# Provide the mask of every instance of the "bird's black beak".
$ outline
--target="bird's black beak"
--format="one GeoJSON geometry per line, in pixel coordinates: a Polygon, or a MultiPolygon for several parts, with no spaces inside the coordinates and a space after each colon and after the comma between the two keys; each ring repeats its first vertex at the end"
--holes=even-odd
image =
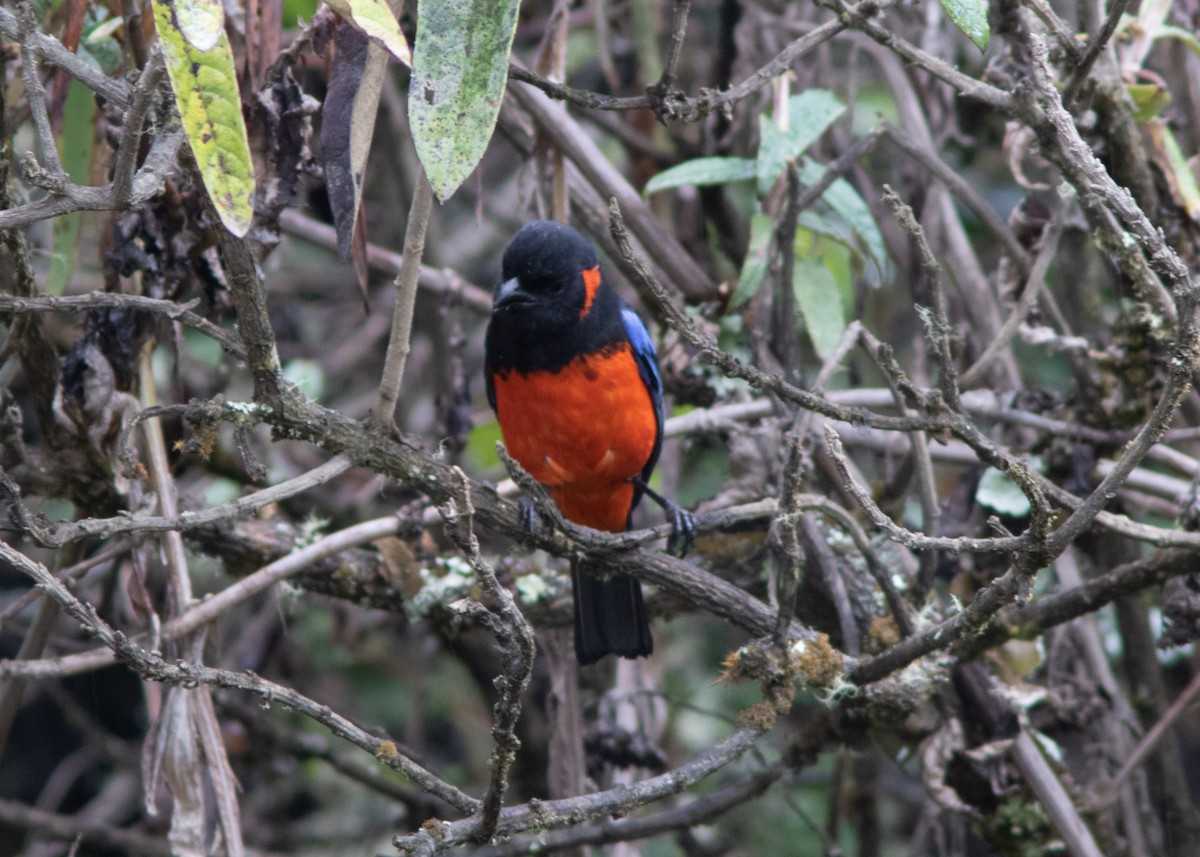
{"type": "Polygon", "coordinates": [[[534,298],[530,293],[522,289],[519,278],[513,278],[500,284],[496,289],[494,295],[493,307],[497,310],[502,308],[514,306],[523,303],[531,302],[534,298]]]}

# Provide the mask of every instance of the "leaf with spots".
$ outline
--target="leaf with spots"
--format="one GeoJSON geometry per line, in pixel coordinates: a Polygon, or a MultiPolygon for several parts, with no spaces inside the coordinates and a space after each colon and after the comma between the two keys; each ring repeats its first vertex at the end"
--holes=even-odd
{"type": "Polygon", "coordinates": [[[234,60],[227,35],[222,30],[211,50],[200,51],[183,36],[169,0],[152,0],[155,22],[180,116],[207,192],[226,228],[239,237],[249,230],[253,214],[251,199],[255,189],[255,180],[237,82],[234,60]]]}
{"type": "Polygon", "coordinates": [[[444,202],[477,166],[492,136],[507,78],[508,62],[520,4],[518,0],[441,0],[420,4],[409,94],[409,115],[416,151],[436,194],[444,202]]]}
{"type": "Polygon", "coordinates": [[[175,20],[184,37],[191,46],[200,51],[210,51],[216,46],[224,31],[224,12],[222,0],[174,0],[173,5],[175,20]]]}

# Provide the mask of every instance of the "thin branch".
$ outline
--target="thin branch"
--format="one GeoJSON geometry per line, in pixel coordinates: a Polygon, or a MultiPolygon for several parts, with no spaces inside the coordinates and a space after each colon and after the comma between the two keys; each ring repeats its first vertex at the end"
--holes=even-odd
{"type": "Polygon", "coordinates": [[[1062,95],[1064,104],[1073,104],[1083,83],[1087,80],[1096,61],[1104,50],[1109,47],[1110,41],[1118,25],[1128,6],[1128,0],[1111,0],[1107,17],[1099,32],[1089,40],[1086,51],[1063,88],[1062,95]]]}
{"type": "Polygon", "coordinates": [[[403,381],[403,375],[411,345],[412,322],[425,238],[433,197],[432,187],[422,168],[418,168],[418,177],[409,211],[404,243],[403,260],[395,281],[396,294],[390,335],[383,373],[380,381],[377,406],[371,417],[371,427],[378,432],[389,433],[395,430],[395,412],[403,381]]]}
{"type": "Polygon", "coordinates": [[[1013,752],[1022,773],[1038,799],[1038,803],[1045,811],[1065,842],[1071,857],[1103,857],[1103,852],[1099,849],[1091,832],[1084,823],[1061,782],[1027,728],[1022,728],[1014,740],[1013,752]]]}
{"type": "MultiPolygon", "coordinates": [[[[23,504],[18,487],[4,471],[0,468],[0,495],[4,495],[16,512],[16,518],[26,532],[44,547],[57,548],[83,539],[108,537],[128,533],[180,532],[245,516],[267,505],[287,499],[333,479],[351,466],[344,456],[335,456],[330,461],[294,478],[223,504],[198,511],[185,511],[170,515],[152,516],[137,514],[101,519],[86,519],[47,526],[42,525],[23,504]]],[[[236,403],[227,406],[237,408],[236,403]]]]}
{"type": "MultiPolygon", "coordinates": [[[[533,830],[549,830],[607,816],[623,816],[642,806],[682,792],[697,782],[739,758],[752,747],[764,731],[757,728],[740,728],[694,759],[667,773],[632,784],[623,784],[601,792],[558,800],[541,801],[502,810],[496,830],[497,838],[533,830]]],[[[419,832],[394,838],[394,845],[405,854],[426,857],[466,843],[476,841],[481,822],[477,815],[458,821],[428,825],[419,832]]]]}
{"type": "Polygon", "coordinates": [[[0,557],[31,578],[89,633],[96,637],[124,663],[147,679],[171,685],[193,686],[197,684],[240,689],[257,694],[267,705],[277,703],[293,709],[326,727],[333,734],[371,753],[381,762],[410,778],[416,784],[465,813],[476,812],[480,803],[398,752],[394,742],[372,736],[342,716],[295,691],[247,672],[232,672],[181,661],[175,665],[169,664],[158,655],[142,648],[101,620],[92,606],[78,599],[42,565],[28,558],[0,540],[0,557]]]}
{"type": "MultiPolygon", "coordinates": [[[[395,534],[401,525],[397,518],[390,516],[361,523],[316,540],[311,544],[265,566],[254,573],[221,591],[208,597],[162,626],[160,636],[163,641],[176,640],[217,619],[232,607],[319,562],[350,548],[395,534]]],[[[39,661],[0,661],[0,677],[25,676],[41,678],[79,673],[109,665],[112,658],[106,649],[100,648],[59,658],[39,661]]]]}
{"type": "MultiPolygon", "coordinates": [[[[418,281],[419,287],[440,296],[453,294],[467,307],[484,317],[491,313],[492,299],[489,291],[465,280],[454,272],[447,269],[438,269],[422,264],[418,281]]],[[[336,229],[331,225],[323,223],[292,209],[285,209],[280,214],[280,225],[285,232],[334,252],[337,247],[336,229]]],[[[381,272],[397,277],[403,265],[404,256],[372,243],[367,244],[367,260],[369,265],[381,272]]]]}
{"type": "Polygon", "coordinates": [[[67,49],[57,38],[35,31],[24,38],[21,26],[15,14],[0,6],[0,32],[16,41],[26,43],[37,55],[50,64],[63,70],[86,85],[89,89],[120,107],[126,108],[130,105],[132,88],[122,77],[110,77],[72,51],[67,49]]]}
{"type": "Polygon", "coordinates": [[[156,136],[151,150],[134,178],[132,191],[127,203],[119,203],[111,186],[95,187],[76,185],[66,182],[53,194],[36,201],[0,212],[0,229],[15,228],[75,211],[127,209],[157,195],[174,166],[178,152],[185,139],[184,131],[176,122],[156,136]]]}
{"type": "Polygon", "coordinates": [[[775,765],[768,769],[738,780],[680,806],[642,817],[626,818],[589,825],[579,824],[560,832],[496,844],[469,852],[469,857],[519,857],[535,852],[544,854],[585,845],[599,845],[633,841],[686,829],[709,822],[732,809],[762,795],[783,775],[783,765],[775,765]]]}
{"type": "Polygon", "coordinates": [[[658,117],[665,122],[667,117],[675,114],[676,108],[672,103],[683,94],[675,91],[677,80],[677,70],[686,34],[688,16],[691,4],[690,0],[675,0],[672,4],[672,17],[667,54],[660,79],[655,83],[647,87],[646,92],[658,117]]]}
{"type": "Polygon", "coordinates": [[[44,187],[54,194],[70,181],[60,163],[56,141],[48,116],[45,91],[40,78],[36,53],[32,47],[32,34],[37,32],[37,23],[32,6],[27,0],[21,0],[17,4],[17,15],[20,30],[19,37],[22,59],[22,70],[26,93],[26,100],[37,133],[46,175],[35,181],[35,175],[26,176],[31,181],[44,187]]]}
{"type": "Polygon", "coordinates": [[[138,295],[109,292],[94,291],[82,295],[62,296],[23,297],[0,294],[0,315],[11,314],[54,312],[84,312],[100,308],[121,308],[151,313],[178,322],[203,334],[219,343],[224,351],[240,359],[246,358],[244,348],[234,335],[190,310],[201,301],[197,298],[182,304],[138,295]]]}
{"type": "Polygon", "coordinates": [[[1046,273],[1056,254],[1059,242],[1065,223],[1065,213],[1060,210],[1053,217],[1044,234],[1042,247],[1034,264],[1030,270],[1019,300],[997,334],[979,357],[961,376],[960,383],[964,386],[971,386],[979,381],[1002,349],[1007,348],[1018,329],[1034,306],[1045,284],[1046,273]]]}
{"type": "Polygon", "coordinates": [[[34,832],[40,836],[66,842],[81,841],[103,848],[138,857],[170,857],[172,849],[165,839],[137,831],[121,829],[113,826],[68,815],[50,812],[15,801],[0,798],[0,819],[4,824],[34,832]]]}
{"type": "Polygon", "coordinates": [[[876,20],[877,14],[884,5],[866,1],[853,6],[842,0],[818,0],[819,4],[832,9],[838,14],[839,18],[894,52],[909,63],[923,69],[966,97],[977,99],[1001,111],[1011,110],[1012,97],[1009,93],[964,74],[946,62],[922,50],[899,36],[894,30],[876,20]]]}
{"type": "Polygon", "coordinates": [[[143,126],[147,115],[159,94],[159,86],[166,73],[165,63],[160,46],[156,43],[138,80],[131,103],[125,114],[123,130],[113,169],[113,176],[111,184],[114,201],[118,208],[130,205],[137,159],[143,135],[143,126]]]}
{"type": "Polygon", "coordinates": [[[1027,273],[1031,264],[1028,253],[1004,221],[983,197],[962,175],[947,164],[933,151],[923,146],[912,135],[886,121],[883,126],[884,133],[893,144],[915,159],[970,209],[1001,243],[1023,273],[1027,273]]]}
{"type": "MultiPolygon", "coordinates": [[[[800,58],[846,29],[847,25],[844,21],[834,18],[792,42],[769,62],[742,81],[724,92],[704,90],[699,97],[671,99],[669,112],[661,118],[688,122],[698,122],[712,113],[728,109],[767,84],[773,79],[787,70],[800,58]]],[[[514,63],[509,65],[509,78],[536,87],[552,98],[566,101],[580,107],[598,110],[636,110],[653,106],[653,98],[648,95],[620,98],[575,89],[539,76],[514,63]]]]}
{"type": "Polygon", "coordinates": [[[803,463],[800,438],[790,433],[787,438],[787,459],[784,469],[779,512],[772,522],[772,531],[779,545],[782,556],[782,567],[778,573],[778,617],[774,630],[774,643],[786,657],[791,619],[794,615],[802,561],[802,552],[797,530],[800,523],[799,502],[801,482],[803,475],[803,463]]]}
{"type": "Polygon", "coordinates": [[[615,199],[610,204],[611,231],[621,253],[642,284],[657,300],[667,323],[678,332],[687,344],[698,350],[700,359],[715,366],[727,375],[745,380],[753,386],[773,393],[785,400],[832,419],[878,428],[909,432],[918,429],[943,430],[950,428],[949,424],[936,420],[888,417],[860,409],[844,408],[810,392],[796,387],[737,358],[720,347],[715,340],[689,317],[649,270],[630,245],[624,219],[615,199]]]}
{"type": "Polygon", "coordinates": [[[521,714],[521,699],[529,684],[534,664],[535,646],[533,631],[509,592],[501,586],[492,567],[483,559],[473,530],[474,509],[471,504],[469,479],[459,467],[452,469],[457,482],[455,495],[440,511],[452,539],[466,557],[482,589],[498,606],[498,622],[488,623],[503,652],[503,672],[493,680],[499,696],[493,708],[492,734],[496,744],[489,761],[491,777],[481,810],[481,819],[477,837],[480,842],[490,841],[495,834],[509,773],[520,745],[515,726],[521,714]]]}
{"type": "Polygon", "coordinates": [[[911,208],[889,187],[885,185],[883,199],[892,211],[893,215],[915,246],[925,293],[933,298],[932,310],[923,312],[917,308],[934,348],[934,355],[939,371],[939,387],[946,405],[956,412],[962,412],[958,383],[958,375],[950,345],[953,328],[950,324],[945,297],[941,282],[941,269],[911,208]]]}

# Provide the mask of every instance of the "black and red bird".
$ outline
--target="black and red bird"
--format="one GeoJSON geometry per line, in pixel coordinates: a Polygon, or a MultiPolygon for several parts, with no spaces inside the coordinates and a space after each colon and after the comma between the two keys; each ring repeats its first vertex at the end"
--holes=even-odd
{"type": "MultiPolygon", "coordinates": [[[[485,369],[488,398],[497,415],[507,450],[549,493],[566,519],[601,531],[619,532],[628,529],[631,511],[641,498],[661,450],[663,427],[662,384],[653,343],[640,317],[605,282],[593,244],[573,228],[556,222],[534,221],[520,229],[504,252],[501,281],[494,291],[492,318],[487,332],[485,369]]],[[[649,655],[653,645],[640,583],[629,575],[594,576],[573,565],[575,648],[580,664],[589,664],[610,653],[630,658],[649,655]]],[[[651,493],[673,513],[676,533],[690,539],[691,517],[651,493]]]]}

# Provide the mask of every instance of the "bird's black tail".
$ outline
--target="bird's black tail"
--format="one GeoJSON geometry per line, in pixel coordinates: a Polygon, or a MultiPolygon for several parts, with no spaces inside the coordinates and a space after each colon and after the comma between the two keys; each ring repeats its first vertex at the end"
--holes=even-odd
{"type": "Polygon", "coordinates": [[[601,577],[588,573],[579,562],[572,562],[575,623],[575,648],[577,659],[581,665],[591,664],[610,653],[629,658],[647,656],[652,652],[653,644],[645,604],[640,584],[637,579],[624,575],[601,577]]]}

